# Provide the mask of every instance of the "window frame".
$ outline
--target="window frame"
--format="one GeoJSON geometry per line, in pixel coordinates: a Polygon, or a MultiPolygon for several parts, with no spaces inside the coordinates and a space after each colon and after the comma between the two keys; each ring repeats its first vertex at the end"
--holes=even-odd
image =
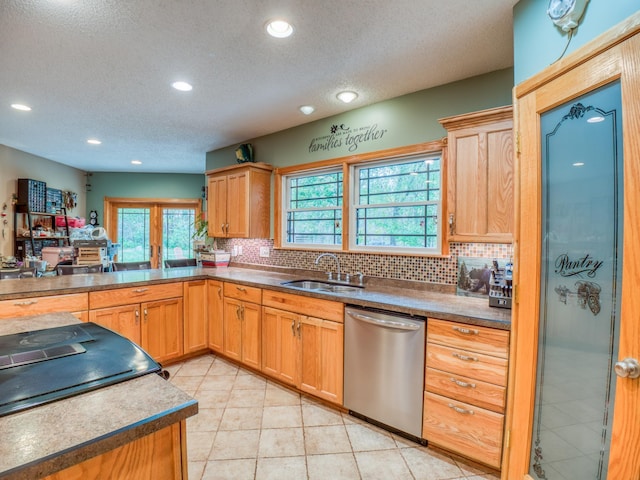
{"type": "Polygon", "coordinates": [[[349,207],[349,229],[353,234],[349,236],[348,250],[352,252],[398,254],[433,255],[440,255],[442,247],[442,212],[443,198],[446,192],[443,185],[443,177],[442,173],[443,165],[441,152],[430,152],[432,153],[415,154],[389,159],[384,159],[374,162],[363,162],[350,164],[350,189],[353,193],[349,207]],[[401,247],[357,245],[358,232],[357,227],[358,218],[356,213],[359,208],[378,208],[376,204],[363,205],[358,202],[359,190],[359,173],[360,169],[379,166],[407,163],[413,160],[427,159],[438,158],[440,165],[439,171],[440,175],[439,199],[416,202],[398,203],[390,202],[387,206],[410,206],[425,205],[425,209],[429,205],[437,205],[436,227],[437,225],[436,244],[434,248],[422,247],[401,247]]]}
{"type": "Polygon", "coordinates": [[[274,172],[274,248],[285,250],[301,250],[326,251],[352,253],[366,253],[411,256],[443,257],[449,255],[449,248],[447,240],[449,234],[445,220],[442,216],[446,211],[447,195],[447,137],[438,140],[383,150],[290,166],[276,168],[274,172]],[[386,247],[374,250],[370,247],[359,249],[350,248],[351,228],[351,166],[361,164],[374,162],[389,161],[417,155],[440,155],[441,168],[440,183],[439,236],[437,249],[430,249],[398,250],[386,247]],[[285,204],[286,177],[299,174],[341,167],[343,172],[342,239],[342,245],[332,246],[316,244],[292,244],[286,243],[286,215],[285,204]]]}

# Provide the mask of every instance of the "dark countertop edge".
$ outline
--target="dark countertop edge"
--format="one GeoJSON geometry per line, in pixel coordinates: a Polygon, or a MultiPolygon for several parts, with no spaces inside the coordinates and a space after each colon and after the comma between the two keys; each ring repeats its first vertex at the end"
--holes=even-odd
{"type": "Polygon", "coordinates": [[[0,472],[0,480],[30,480],[47,476],[55,473],[107,452],[174,424],[198,413],[198,401],[192,400],[168,410],[156,414],[133,424],[125,426],[110,433],[40,459],[4,472],[0,472]]]}
{"type": "MultiPolygon", "coordinates": [[[[74,277],[95,277],[104,281],[97,284],[74,286],[63,286],[53,289],[0,294],[0,300],[18,299],[134,287],[152,284],[159,284],[208,279],[233,282],[238,284],[315,298],[331,300],[353,305],[390,310],[395,312],[442,319],[506,330],[511,329],[510,310],[488,306],[488,300],[462,296],[447,292],[440,284],[427,284],[418,290],[415,285],[422,282],[406,281],[406,286],[415,288],[400,288],[402,282],[395,280],[388,283],[383,279],[365,277],[366,290],[360,295],[331,294],[298,289],[281,285],[282,282],[303,278],[325,280],[320,272],[281,268],[273,269],[232,266],[233,267],[215,268],[189,267],[166,270],[134,271],[60,277],[70,279],[74,277]],[[445,308],[451,302],[459,303],[458,308],[445,308]],[[375,300],[376,295],[386,296],[386,301],[375,300]],[[422,299],[415,297],[420,295],[431,296],[433,299],[422,299]],[[140,275],[147,277],[141,279],[140,275]]],[[[14,282],[39,282],[45,279],[21,279],[14,282]]]]}

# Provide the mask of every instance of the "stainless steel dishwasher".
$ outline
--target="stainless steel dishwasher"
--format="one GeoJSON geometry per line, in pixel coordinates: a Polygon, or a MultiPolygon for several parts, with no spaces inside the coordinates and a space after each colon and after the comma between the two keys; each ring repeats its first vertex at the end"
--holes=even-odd
{"type": "Polygon", "coordinates": [[[422,425],[426,319],[381,311],[347,307],[345,311],[344,364],[344,406],[354,415],[404,434],[422,443],[426,443],[422,438],[422,425]]]}

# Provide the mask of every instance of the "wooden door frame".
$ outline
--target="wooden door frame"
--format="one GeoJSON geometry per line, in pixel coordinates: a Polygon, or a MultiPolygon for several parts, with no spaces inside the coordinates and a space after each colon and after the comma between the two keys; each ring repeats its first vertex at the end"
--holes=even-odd
{"type": "MultiPolygon", "coordinates": [[[[515,269],[514,273],[515,299],[512,314],[509,381],[502,473],[502,480],[533,479],[528,475],[530,458],[536,381],[540,286],[541,225],[541,152],[539,122],[540,114],[617,79],[622,79],[624,175],[624,216],[621,313],[619,357],[640,357],[637,339],[640,335],[640,300],[632,280],[638,278],[639,248],[632,243],[640,237],[640,220],[637,209],[627,208],[640,202],[640,167],[636,164],[640,154],[639,126],[640,118],[640,61],[637,53],[640,49],[640,13],[637,13],[580,49],[514,89],[514,112],[517,144],[516,155],[516,225],[514,239],[515,269]]],[[[636,480],[640,474],[640,458],[635,450],[639,446],[631,441],[640,435],[640,425],[624,422],[637,406],[633,401],[640,393],[640,382],[617,379],[608,477],[617,480],[636,480]]]]}
{"type": "MultiPolygon", "coordinates": [[[[152,210],[151,220],[155,223],[151,226],[150,239],[150,244],[157,246],[162,239],[157,238],[158,226],[156,222],[158,209],[163,207],[186,208],[195,208],[195,219],[201,218],[202,210],[201,199],[197,199],[189,198],[185,199],[165,198],[135,198],[113,197],[104,197],[103,207],[104,227],[109,238],[113,239],[117,239],[117,208],[121,208],[125,206],[132,208],[139,208],[150,207],[152,210]]],[[[153,268],[159,268],[162,266],[158,264],[153,268]]],[[[159,263],[160,258],[156,255],[159,263]]]]}

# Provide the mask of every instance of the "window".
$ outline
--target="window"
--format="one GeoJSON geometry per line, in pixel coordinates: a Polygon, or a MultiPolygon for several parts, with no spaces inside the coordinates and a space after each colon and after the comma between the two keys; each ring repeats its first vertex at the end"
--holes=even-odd
{"type": "Polygon", "coordinates": [[[442,212],[442,172],[444,144],[441,140],[426,143],[319,162],[311,166],[294,166],[278,169],[276,173],[281,194],[276,196],[276,208],[279,213],[279,220],[276,224],[276,246],[287,248],[373,252],[393,254],[441,255],[443,251],[442,212]]]}
{"type": "Polygon", "coordinates": [[[302,174],[284,177],[284,210],[285,232],[283,244],[291,246],[306,246],[341,247],[342,241],[343,175],[341,169],[330,169],[332,170],[315,171],[302,174]]]}
{"type": "Polygon", "coordinates": [[[351,212],[352,232],[350,250],[390,250],[408,252],[439,252],[439,238],[438,219],[440,211],[441,186],[440,181],[440,155],[432,155],[405,158],[398,160],[352,166],[353,196],[351,212]]]}

